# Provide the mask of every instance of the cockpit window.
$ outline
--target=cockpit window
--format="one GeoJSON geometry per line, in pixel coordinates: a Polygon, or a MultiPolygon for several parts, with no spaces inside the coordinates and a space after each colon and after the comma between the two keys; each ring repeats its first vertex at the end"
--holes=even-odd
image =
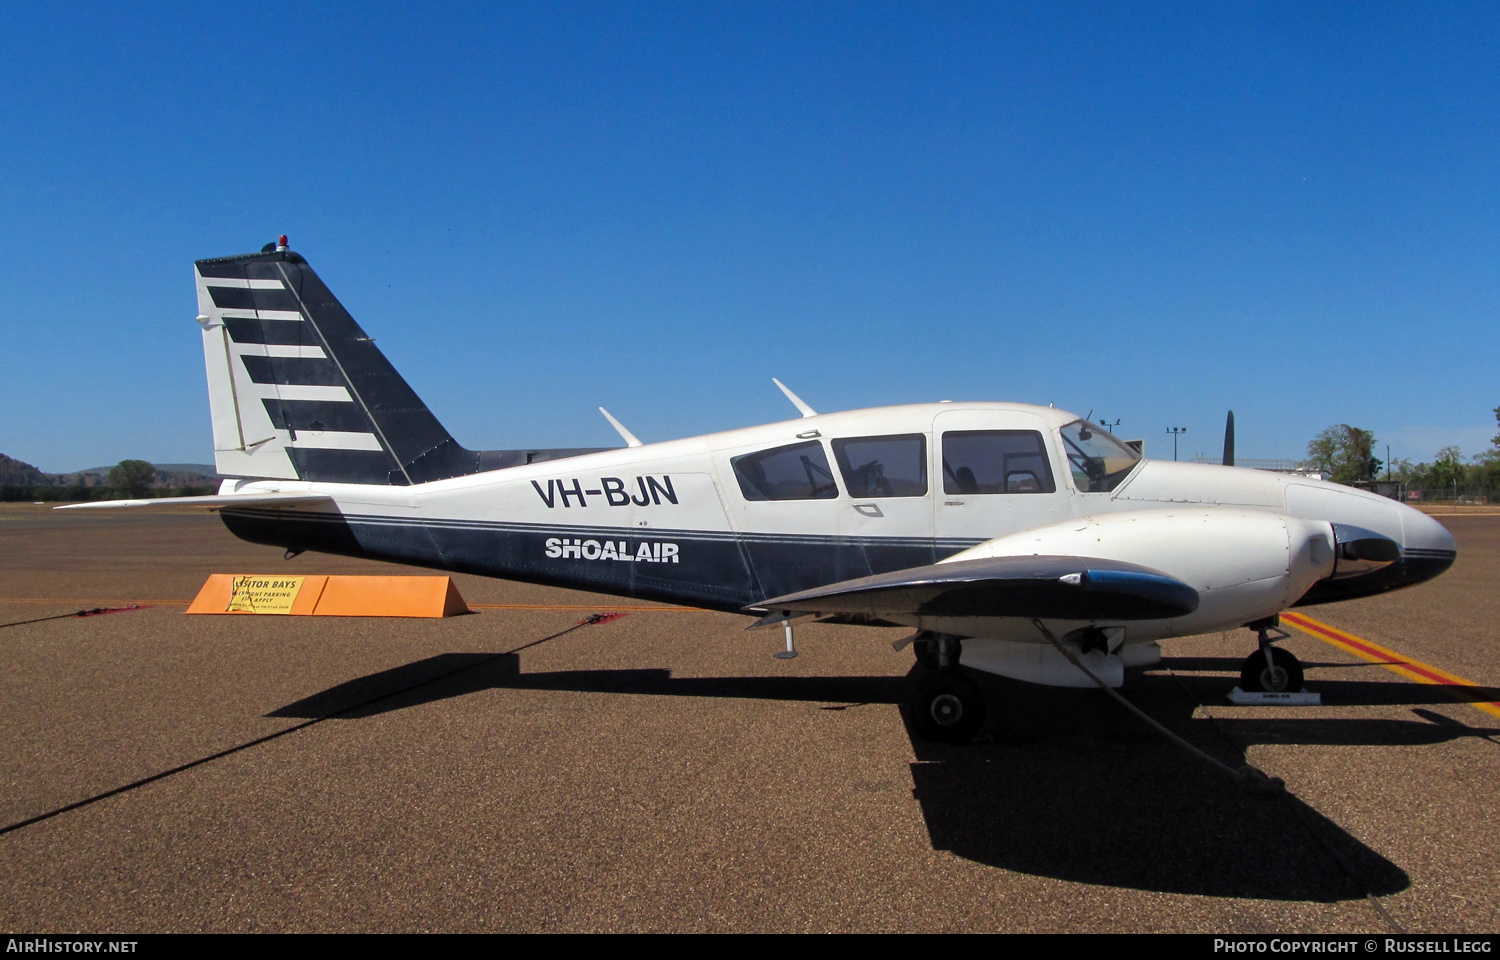
{"type": "Polygon", "coordinates": [[[832,441],[834,452],[850,496],[855,498],[876,497],[917,497],[927,494],[925,436],[921,434],[838,439],[832,441]]]}
{"type": "Polygon", "coordinates": [[[839,496],[822,444],[815,440],[781,447],[732,458],[731,463],[744,497],[751,501],[830,499],[839,496]]]}
{"type": "Polygon", "coordinates": [[[1041,434],[1035,431],[1013,430],[947,431],[942,436],[943,487],[946,494],[996,494],[1051,493],[1056,489],[1041,434]]]}
{"type": "Polygon", "coordinates": [[[1097,425],[1084,420],[1078,420],[1064,426],[1060,432],[1075,485],[1080,492],[1106,492],[1115,489],[1129,474],[1141,458],[1139,453],[1097,425]]]}

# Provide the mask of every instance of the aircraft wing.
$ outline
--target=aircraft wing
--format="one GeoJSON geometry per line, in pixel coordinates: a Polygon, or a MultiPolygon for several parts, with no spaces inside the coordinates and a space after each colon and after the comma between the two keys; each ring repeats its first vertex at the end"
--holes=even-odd
{"type": "Polygon", "coordinates": [[[1014,556],[947,562],[844,581],[763,601],[754,608],[775,611],[803,611],[821,614],[916,615],[939,617],[1007,617],[1082,620],[1153,620],[1183,616],[1197,609],[1200,595],[1191,586],[1156,570],[1134,564],[1104,559],[1058,556],[1014,556]]]}
{"type": "Polygon", "coordinates": [[[290,506],[334,502],[332,497],[320,494],[294,493],[262,493],[258,494],[238,494],[103,501],[57,506],[55,510],[135,508],[173,506],[203,509],[213,511],[227,507],[250,506],[290,506]]]}

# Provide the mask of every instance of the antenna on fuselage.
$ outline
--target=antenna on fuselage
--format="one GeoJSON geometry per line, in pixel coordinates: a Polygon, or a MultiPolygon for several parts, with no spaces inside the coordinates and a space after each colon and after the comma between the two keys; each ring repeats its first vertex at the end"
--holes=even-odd
{"type": "Polygon", "coordinates": [[[817,412],[807,404],[783,383],[779,379],[772,377],[773,382],[801,413],[804,418],[817,416],[817,412]]]}
{"type": "Polygon", "coordinates": [[[638,447],[643,445],[641,441],[634,435],[619,421],[601,406],[598,409],[614,428],[622,437],[626,442],[628,447],[638,447]]]}

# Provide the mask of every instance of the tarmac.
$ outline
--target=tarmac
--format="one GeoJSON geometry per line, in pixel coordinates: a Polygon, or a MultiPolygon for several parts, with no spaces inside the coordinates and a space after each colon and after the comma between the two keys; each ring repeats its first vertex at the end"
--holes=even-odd
{"type": "Polygon", "coordinates": [[[468,576],[454,577],[473,614],[435,620],[183,615],[209,573],[431,573],[375,562],[281,551],[238,542],[212,514],[57,511],[7,504],[0,514],[0,929],[18,933],[525,931],[1483,933],[1500,929],[1500,706],[1500,589],[1500,514],[1473,512],[1441,516],[1460,544],[1457,565],[1436,581],[1383,596],[1298,611],[1455,679],[1424,683],[1297,629],[1283,645],[1301,657],[1322,707],[1235,707],[1227,699],[1255,639],[1247,630],[1168,641],[1161,666],[1132,673],[1121,693],[1157,721],[1228,766],[1250,765],[1285,784],[1284,792],[1230,776],[1181,749],[1097,690],[1056,690],[985,677],[992,711],[982,743],[941,747],[914,739],[902,714],[913,656],[889,648],[902,631],[812,624],[797,630],[800,658],[776,661],[780,630],[744,631],[749,619],[468,576]],[[79,609],[141,607],[79,618],[79,609]]]}

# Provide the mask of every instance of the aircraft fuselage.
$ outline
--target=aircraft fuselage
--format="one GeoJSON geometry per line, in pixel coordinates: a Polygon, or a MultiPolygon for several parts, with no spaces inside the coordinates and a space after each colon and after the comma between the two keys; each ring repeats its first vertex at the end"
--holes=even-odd
{"type": "Polygon", "coordinates": [[[935,563],[989,540],[1078,518],[1129,511],[1182,509],[1191,506],[1248,510],[1360,526],[1402,544],[1402,560],[1368,575],[1315,585],[1304,598],[1308,603],[1365,595],[1429,579],[1453,562],[1452,539],[1437,522],[1399,503],[1344,486],[1250,469],[1141,460],[1110,491],[1088,492],[1089,479],[1072,462],[1060,429],[1078,418],[1061,410],[1004,403],[938,403],[834,413],[676,441],[618,449],[409,486],[310,483],[298,481],[226,481],[223,493],[306,492],[331,494],[338,508],[225,509],[224,521],[235,534],[253,542],[374,558],[735,612],[772,598],[827,584],[935,563]],[[1024,480],[1008,489],[963,489],[944,460],[955,440],[987,436],[1027,437],[1037,452],[1025,463],[1024,480]],[[788,491],[795,499],[759,499],[745,486],[743,458],[786,447],[822,455],[804,465],[808,489],[788,491]],[[903,437],[914,462],[899,465],[907,486],[875,489],[835,444],[903,437]]]}

